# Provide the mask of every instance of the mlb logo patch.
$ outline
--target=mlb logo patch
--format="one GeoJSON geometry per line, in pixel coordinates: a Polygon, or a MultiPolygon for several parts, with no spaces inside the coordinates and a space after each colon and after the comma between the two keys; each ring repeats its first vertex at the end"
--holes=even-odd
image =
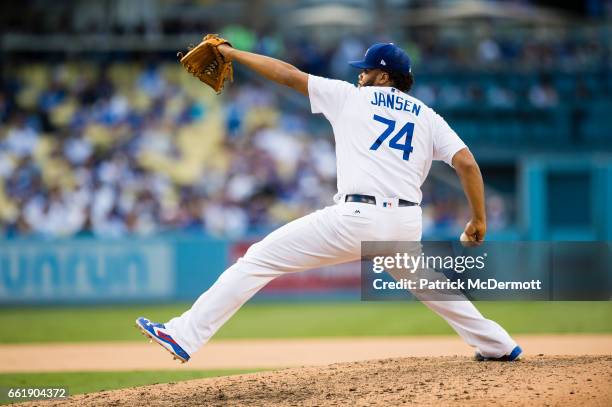
{"type": "Polygon", "coordinates": [[[388,202],[383,202],[383,207],[392,207],[392,203],[388,202]]]}

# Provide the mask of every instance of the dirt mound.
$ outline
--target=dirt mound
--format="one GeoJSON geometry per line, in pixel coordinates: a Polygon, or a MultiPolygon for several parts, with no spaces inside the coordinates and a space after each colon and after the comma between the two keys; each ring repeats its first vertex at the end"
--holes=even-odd
{"type": "Polygon", "coordinates": [[[388,406],[414,403],[420,405],[573,405],[612,406],[612,356],[536,356],[514,363],[476,362],[464,357],[397,358],[360,362],[342,363],[321,367],[294,368],[277,371],[147,386],[75,396],[67,402],[44,403],[44,405],[107,406],[129,406],[142,405],[155,406],[182,405],[233,406],[316,405],[321,406],[344,405],[375,405],[388,406]]]}
{"type": "MultiPolygon", "coordinates": [[[[470,356],[474,351],[457,335],[449,336],[330,338],[254,339],[212,341],[198,351],[186,365],[181,365],[181,369],[205,370],[214,369],[275,369],[304,366],[325,366],[329,364],[391,358],[421,357],[470,356]]],[[[158,345],[140,342],[99,342],[36,344],[0,344],[0,373],[79,371],[120,371],[177,369],[177,364],[158,345]]],[[[612,334],[592,334],[550,335],[518,335],[514,338],[523,348],[527,357],[545,353],[549,355],[612,355],[612,334]]]]}

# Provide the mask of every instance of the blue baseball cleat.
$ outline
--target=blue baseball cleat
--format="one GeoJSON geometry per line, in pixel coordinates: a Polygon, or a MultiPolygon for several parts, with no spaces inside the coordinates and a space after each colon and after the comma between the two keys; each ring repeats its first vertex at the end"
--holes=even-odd
{"type": "Polygon", "coordinates": [[[163,347],[173,355],[174,359],[178,359],[183,363],[187,362],[190,358],[189,354],[184,350],[178,344],[168,333],[164,332],[165,328],[164,324],[151,322],[151,321],[143,317],[136,318],[136,327],[139,328],[143,335],[150,338],[151,343],[153,340],[163,347]]]}
{"type": "Polygon", "coordinates": [[[497,358],[491,357],[486,357],[476,351],[475,358],[476,361],[494,361],[505,362],[514,361],[518,359],[522,352],[521,347],[517,345],[511,352],[510,354],[502,356],[497,358]]]}

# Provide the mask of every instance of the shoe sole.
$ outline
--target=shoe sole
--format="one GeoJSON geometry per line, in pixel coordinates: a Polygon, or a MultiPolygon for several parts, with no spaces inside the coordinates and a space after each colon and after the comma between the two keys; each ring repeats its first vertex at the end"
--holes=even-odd
{"type": "Polygon", "coordinates": [[[172,355],[174,360],[179,360],[183,364],[189,361],[181,357],[166,347],[158,338],[151,334],[146,330],[136,321],[135,326],[138,328],[142,335],[149,339],[149,340],[152,344],[153,341],[159,345],[165,350],[172,355]]]}
{"type": "Polygon", "coordinates": [[[476,354],[474,359],[479,362],[515,362],[521,360],[523,351],[521,347],[517,345],[511,352],[510,354],[503,356],[499,358],[490,358],[482,356],[480,353],[476,353],[476,354]]]}

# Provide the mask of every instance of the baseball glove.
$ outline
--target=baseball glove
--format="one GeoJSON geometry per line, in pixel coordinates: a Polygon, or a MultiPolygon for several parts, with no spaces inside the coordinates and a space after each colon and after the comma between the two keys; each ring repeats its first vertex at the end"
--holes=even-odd
{"type": "Polygon", "coordinates": [[[233,68],[231,60],[225,58],[217,48],[220,44],[226,44],[231,45],[228,41],[220,37],[216,34],[207,34],[198,45],[190,49],[185,56],[181,51],[177,55],[181,63],[187,71],[191,73],[201,81],[213,88],[219,94],[224,86],[224,82],[227,80],[233,81],[233,68]]]}

